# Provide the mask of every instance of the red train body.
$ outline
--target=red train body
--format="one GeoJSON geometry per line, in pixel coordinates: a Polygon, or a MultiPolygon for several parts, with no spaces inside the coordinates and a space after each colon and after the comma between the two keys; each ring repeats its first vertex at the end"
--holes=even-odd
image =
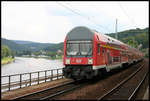
{"type": "Polygon", "coordinates": [[[93,77],[98,75],[105,71],[109,72],[111,70],[117,68],[123,67],[124,65],[128,65],[143,59],[144,54],[140,52],[140,51],[125,44],[113,38],[90,29],[89,28],[80,26],[81,27],[77,27],[71,30],[67,35],[64,42],[64,51],[63,66],[64,64],[63,72],[65,77],[75,79],[85,79],[83,78],[89,79],[93,78],[93,77]]]}

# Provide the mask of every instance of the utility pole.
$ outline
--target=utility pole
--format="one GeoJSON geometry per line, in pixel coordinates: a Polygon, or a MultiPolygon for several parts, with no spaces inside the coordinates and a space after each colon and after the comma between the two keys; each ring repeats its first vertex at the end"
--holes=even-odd
{"type": "Polygon", "coordinates": [[[115,34],[116,39],[118,39],[117,30],[117,18],[116,21],[116,26],[115,30],[116,36],[115,34]]]}

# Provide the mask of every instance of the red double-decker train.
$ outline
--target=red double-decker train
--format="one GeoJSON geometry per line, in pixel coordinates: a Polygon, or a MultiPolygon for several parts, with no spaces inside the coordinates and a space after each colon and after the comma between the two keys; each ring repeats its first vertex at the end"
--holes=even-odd
{"type": "Polygon", "coordinates": [[[89,79],[93,78],[93,77],[101,74],[104,72],[108,72],[112,70],[112,69],[119,68],[123,67],[125,65],[129,65],[135,62],[137,62],[143,59],[144,54],[138,50],[129,46],[126,44],[120,41],[106,35],[100,33],[94,30],[92,30],[86,27],[80,26],[78,27],[76,27],[69,32],[66,37],[64,43],[64,54],[63,63],[64,67],[63,69],[63,73],[66,78],[79,79],[89,79]]]}

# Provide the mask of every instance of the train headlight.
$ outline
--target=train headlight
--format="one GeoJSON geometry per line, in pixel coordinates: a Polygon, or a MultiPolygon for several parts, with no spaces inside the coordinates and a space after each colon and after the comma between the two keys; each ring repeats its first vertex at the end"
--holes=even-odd
{"type": "Polygon", "coordinates": [[[70,64],[70,59],[66,59],[65,62],[66,64],[70,64]]]}
{"type": "Polygon", "coordinates": [[[88,59],[88,64],[93,64],[93,59],[88,59]]]}

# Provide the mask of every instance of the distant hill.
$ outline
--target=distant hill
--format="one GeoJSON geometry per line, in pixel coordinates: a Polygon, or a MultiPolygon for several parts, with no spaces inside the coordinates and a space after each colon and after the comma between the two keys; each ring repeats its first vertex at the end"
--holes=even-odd
{"type": "MultiPolygon", "coordinates": [[[[138,29],[133,29],[127,30],[120,32],[118,32],[118,40],[122,41],[122,42],[126,43],[131,39],[133,39],[137,41],[139,43],[137,44],[142,44],[143,46],[143,48],[148,48],[149,46],[149,33],[148,35],[149,31],[149,28],[142,29],[136,28],[138,29]]],[[[115,38],[115,33],[111,33],[109,34],[105,34],[112,37],[115,38]]]]}
{"type": "MultiPolygon", "coordinates": [[[[1,37],[2,41],[2,44],[7,45],[11,50],[22,51],[25,49],[32,51],[30,52],[40,51],[38,50],[43,50],[47,51],[56,52],[58,50],[62,50],[63,52],[63,48],[64,44],[63,46],[64,43],[62,42],[57,44],[51,43],[42,43],[29,41],[15,40],[10,40],[2,38],[1,37]]],[[[149,38],[148,31],[149,33],[149,28],[144,28],[146,29],[132,29],[119,32],[118,33],[118,39],[123,42],[126,43],[131,39],[133,38],[139,43],[137,44],[142,44],[143,46],[143,48],[149,48],[149,38]]],[[[111,33],[109,34],[105,34],[112,37],[115,37],[115,33],[111,33]]]]}
{"type": "Polygon", "coordinates": [[[63,51],[64,46],[64,42],[62,42],[57,44],[44,48],[45,52],[46,51],[56,52],[58,50],[62,50],[63,51]]]}
{"type": "Polygon", "coordinates": [[[19,52],[24,50],[28,50],[32,52],[38,51],[44,49],[42,48],[48,47],[56,44],[52,43],[42,43],[29,41],[15,40],[10,40],[2,38],[1,37],[2,42],[1,40],[2,44],[3,44],[8,46],[11,50],[18,51],[19,52]]]}
{"type": "MultiPolygon", "coordinates": [[[[118,32],[118,39],[120,39],[131,36],[136,36],[138,34],[143,33],[143,32],[148,34],[149,29],[148,28],[142,29],[136,28],[138,29],[133,29],[127,30],[120,32],[118,32]]],[[[108,33],[110,34],[105,34],[110,36],[114,38],[115,38],[115,33],[108,33]]]]}
{"type": "Polygon", "coordinates": [[[30,41],[14,40],[10,40],[18,44],[22,45],[27,48],[29,48],[27,49],[33,52],[41,50],[46,47],[51,46],[56,44],[52,43],[42,43],[30,41]]]}
{"type": "Polygon", "coordinates": [[[3,38],[1,38],[1,42],[3,42],[0,44],[5,45],[7,45],[11,50],[16,51],[22,51],[26,49],[23,45],[16,44],[16,43],[10,40],[3,38]]]}
{"type": "Polygon", "coordinates": [[[18,44],[26,44],[35,43],[37,42],[28,41],[16,40],[10,40],[18,44]]]}

